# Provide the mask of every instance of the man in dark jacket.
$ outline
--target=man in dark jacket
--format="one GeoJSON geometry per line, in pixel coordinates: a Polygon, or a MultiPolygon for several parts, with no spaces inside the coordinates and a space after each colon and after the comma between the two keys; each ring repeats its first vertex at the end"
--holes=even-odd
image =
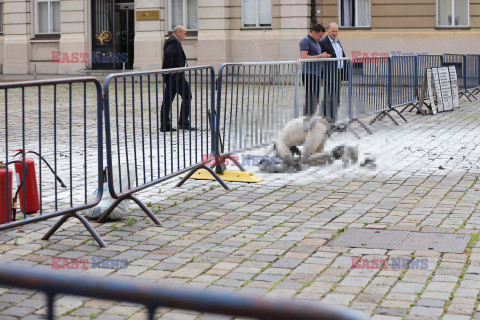
{"type": "MultiPolygon", "coordinates": [[[[191,126],[189,119],[190,115],[190,109],[192,96],[189,84],[185,78],[185,72],[178,72],[171,74],[165,74],[163,78],[164,80],[164,90],[163,101],[161,111],[161,131],[175,131],[172,125],[171,114],[171,109],[172,101],[178,93],[182,98],[181,110],[178,121],[178,128],[186,130],[196,130],[196,128],[191,126]]],[[[183,50],[181,43],[186,38],[186,29],[182,26],[176,26],[173,30],[173,34],[165,43],[163,49],[164,53],[162,69],[182,68],[187,66],[186,56],[183,50]]]]}
{"type": "MultiPolygon", "coordinates": [[[[324,69],[324,108],[325,116],[330,117],[334,122],[336,119],[338,106],[340,98],[341,80],[346,79],[347,61],[339,61],[337,62],[327,62],[324,69]]],[[[332,58],[344,58],[345,54],[340,42],[337,38],[338,34],[338,25],[335,23],[329,23],[327,30],[327,36],[320,40],[319,43],[322,52],[330,54],[332,58]]]]}

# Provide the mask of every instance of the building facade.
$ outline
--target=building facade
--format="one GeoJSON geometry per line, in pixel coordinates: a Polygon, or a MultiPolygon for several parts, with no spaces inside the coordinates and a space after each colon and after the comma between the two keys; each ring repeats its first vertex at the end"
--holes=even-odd
{"type": "Polygon", "coordinates": [[[435,54],[448,53],[480,53],[480,0],[234,0],[0,0],[0,65],[3,74],[25,74],[34,72],[49,74],[73,74],[92,69],[122,69],[155,70],[161,68],[163,45],[173,27],[180,23],[187,27],[188,33],[183,45],[190,65],[212,64],[216,67],[223,62],[291,60],[299,57],[298,43],[307,33],[312,21],[326,25],[330,22],[337,22],[340,26],[340,38],[348,57],[402,55],[421,53],[435,54]]]}

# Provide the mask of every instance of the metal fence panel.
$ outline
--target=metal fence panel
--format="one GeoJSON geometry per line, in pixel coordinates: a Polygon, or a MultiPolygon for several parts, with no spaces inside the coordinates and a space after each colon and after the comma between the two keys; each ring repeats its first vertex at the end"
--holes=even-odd
{"type": "Polygon", "coordinates": [[[6,223],[0,226],[2,230],[59,216],[64,216],[43,239],[47,239],[64,222],[70,217],[79,218],[100,244],[104,244],[87,222],[77,211],[88,209],[98,204],[102,195],[103,178],[102,173],[103,151],[102,120],[102,94],[100,82],[91,76],[70,79],[31,81],[0,84],[0,101],[2,117],[0,115],[0,161],[7,163],[16,160],[21,162],[9,166],[17,181],[11,187],[9,178],[4,180],[4,184],[0,183],[1,191],[8,190],[7,199],[14,198],[17,193],[22,216],[13,221],[11,204],[8,200],[0,204],[4,216],[0,218],[6,223]],[[11,151],[20,149],[16,156],[11,151]]]}
{"type": "MultiPolygon", "coordinates": [[[[108,75],[104,82],[105,105],[106,149],[108,172],[109,192],[118,201],[109,209],[113,209],[122,199],[131,198],[159,225],[159,221],[154,216],[133,194],[160,182],[202,166],[203,161],[213,155],[214,127],[211,113],[214,102],[214,69],[210,66],[193,67],[143,72],[132,72],[108,75]],[[115,188],[113,181],[116,174],[119,178],[119,187],[115,188]],[[176,131],[169,131],[172,126],[176,131]],[[197,130],[182,127],[191,127],[197,130]]],[[[102,221],[107,217],[111,210],[107,210],[98,221],[102,221]]]]}
{"type": "Polygon", "coordinates": [[[352,112],[352,118],[358,118],[383,112],[389,109],[391,105],[390,97],[391,83],[391,62],[390,58],[384,57],[379,58],[360,58],[351,60],[352,112]]]}
{"type": "Polygon", "coordinates": [[[233,154],[239,151],[243,151],[263,146],[273,142],[284,125],[299,114],[295,101],[298,72],[298,63],[294,61],[287,62],[253,63],[232,63],[222,64],[219,70],[217,82],[216,129],[218,133],[219,154],[233,154]]]}
{"type": "Polygon", "coordinates": [[[466,89],[475,89],[480,87],[480,55],[476,54],[467,54],[465,59],[466,65],[466,77],[465,75],[466,81],[466,89]]]}
{"type": "Polygon", "coordinates": [[[414,56],[393,56],[391,59],[391,75],[392,79],[391,92],[391,107],[395,107],[400,106],[413,104],[416,100],[417,80],[417,58],[414,56]]]}
{"type": "Polygon", "coordinates": [[[443,60],[444,66],[455,66],[456,69],[458,86],[460,92],[465,92],[466,88],[466,56],[461,54],[444,54],[443,56],[443,60]]]}
{"type": "MultiPolygon", "coordinates": [[[[438,68],[443,67],[443,56],[439,55],[417,55],[417,101],[421,95],[422,88],[425,74],[427,68],[438,68]]],[[[428,89],[425,93],[425,99],[429,99],[428,89]]]]}

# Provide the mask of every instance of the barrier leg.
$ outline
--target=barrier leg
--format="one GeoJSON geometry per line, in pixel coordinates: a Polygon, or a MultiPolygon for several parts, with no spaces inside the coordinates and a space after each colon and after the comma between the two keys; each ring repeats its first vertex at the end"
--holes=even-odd
{"type": "Polygon", "coordinates": [[[150,320],[154,320],[155,314],[155,312],[156,308],[154,307],[149,307],[147,308],[148,312],[148,316],[147,319],[150,320]]]}
{"type": "Polygon", "coordinates": [[[161,223],[151,211],[137,198],[131,195],[129,195],[118,199],[106,210],[104,212],[98,219],[97,222],[101,223],[105,222],[105,221],[108,216],[120,203],[121,202],[127,199],[130,199],[134,201],[151,219],[156,225],[162,225],[161,223]]]}
{"type": "MultiPolygon", "coordinates": [[[[417,108],[418,111],[419,106],[418,108],[418,104],[416,105],[412,103],[412,107],[413,106],[409,111],[409,112],[413,111],[414,108],[417,108]]],[[[427,108],[428,109],[431,111],[432,110],[431,106],[430,106],[425,102],[424,103],[423,101],[422,108],[424,104],[427,108]]],[[[421,110],[423,115],[426,115],[423,113],[423,109],[422,111],[420,106],[420,110],[421,110]]],[[[402,111],[403,113],[403,110],[402,111]]]]}
{"type": "MultiPolygon", "coordinates": [[[[394,108],[393,108],[388,111],[388,112],[392,110],[396,112],[402,119],[403,120],[406,122],[408,122],[406,118],[400,113],[402,112],[400,112],[394,108]]],[[[426,114],[423,114],[423,111],[422,114],[424,115],[426,114]]]]}
{"type": "Polygon", "coordinates": [[[473,93],[473,91],[466,90],[465,93],[468,93],[470,97],[472,97],[474,100],[478,100],[477,99],[473,93]]]}
{"type": "MultiPolygon", "coordinates": [[[[223,163],[224,159],[229,159],[235,163],[238,168],[242,171],[246,171],[242,165],[235,159],[229,155],[228,155],[221,157],[223,163]]],[[[227,170],[225,166],[221,166],[216,163],[216,162],[209,167],[211,168],[217,168],[221,167],[222,169],[222,171],[220,172],[216,170],[214,171],[217,173],[223,174],[223,171],[227,170]]]]}
{"type": "Polygon", "coordinates": [[[115,201],[110,207],[106,209],[102,215],[97,219],[97,222],[101,223],[105,222],[106,218],[120,203],[122,201],[128,198],[126,197],[122,197],[124,198],[119,198],[115,200],[115,201]]]}
{"type": "MultiPolygon", "coordinates": [[[[425,114],[418,105],[419,104],[410,103],[412,104],[407,105],[402,111],[411,106],[413,107],[409,110],[410,113],[413,109],[417,109],[417,113],[421,113],[424,117],[425,115],[425,114]]],[[[429,106],[424,103],[427,107],[429,106]]]]}
{"type": "Polygon", "coordinates": [[[360,139],[360,137],[357,133],[352,127],[350,123],[346,123],[344,126],[345,130],[344,128],[345,131],[349,131],[358,139],[360,139]]]}
{"type": "Polygon", "coordinates": [[[399,124],[388,112],[384,112],[384,115],[388,116],[394,123],[395,125],[399,125],[399,124]]]}
{"type": "Polygon", "coordinates": [[[372,124],[383,119],[384,115],[383,113],[380,113],[376,115],[375,116],[369,123],[369,125],[373,125],[372,124]]]}
{"type": "Polygon", "coordinates": [[[459,98],[463,96],[464,96],[470,101],[468,102],[472,102],[472,101],[469,97],[469,96],[464,93],[466,92],[461,92],[459,96],[459,98]]]}
{"type": "Polygon", "coordinates": [[[139,199],[134,196],[131,195],[129,198],[135,202],[150,218],[156,225],[162,226],[161,222],[158,219],[139,199]]]}
{"type": "Polygon", "coordinates": [[[362,121],[358,119],[355,119],[355,121],[359,123],[369,134],[373,134],[373,131],[369,128],[367,124],[366,124],[362,121]]]}
{"type": "Polygon", "coordinates": [[[240,170],[244,172],[245,171],[247,171],[244,168],[237,160],[230,156],[225,156],[229,159],[233,161],[240,170]]]}
{"type": "Polygon", "coordinates": [[[42,240],[47,240],[57,231],[59,227],[65,223],[70,217],[74,217],[81,221],[82,223],[92,236],[99,245],[101,247],[106,247],[106,245],[101,238],[91,226],[89,222],[82,216],[81,216],[77,212],[66,215],[62,216],[63,217],[59,220],[57,222],[42,238],[42,240]]]}
{"type": "Polygon", "coordinates": [[[189,179],[194,173],[200,169],[204,169],[208,171],[226,190],[230,190],[230,189],[220,177],[210,168],[206,166],[203,165],[193,169],[183,178],[180,181],[175,187],[179,187],[189,179]]]}
{"type": "Polygon", "coordinates": [[[410,105],[406,106],[399,112],[403,113],[410,105]]]}
{"type": "Polygon", "coordinates": [[[369,124],[372,125],[374,122],[382,120],[385,116],[387,116],[393,121],[395,125],[399,125],[399,124],[388,112],[384,111],[375,116],[369,124]]]}

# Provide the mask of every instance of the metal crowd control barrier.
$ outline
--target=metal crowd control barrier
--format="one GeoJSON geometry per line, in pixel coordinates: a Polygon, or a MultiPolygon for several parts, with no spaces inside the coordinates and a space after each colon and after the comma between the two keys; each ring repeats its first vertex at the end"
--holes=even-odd
{"type": "Polygon", "coordinates": [[[262,319],[291,320],[363,320],[368,318],[359,313],[343,309],[331,307],[318,303],[297,301],[293,300],[243,296],[227,292],[170,286],[149,283],[142,281],[103,278],[49,271],[37,269],[33,273],[31,268],[27,268],[19,265],[1,265],[0,270],[0,285],[18,287],[31,290],[38,290],[46,293],[47,300],[46,319],[54,320],[54,299],[56,295],[70,295],[126,302],[144,305],[148,312],[147,319],[154,319],[155,311],[158,307],[175,308],[201,312],[262,319]]]}
{"type": "Polygon", "coordinates": [[[455,66],[459,91],[459,96],[465,96],[469,101],[473,101],[470,98],[471,94],[467,91],[466,86],[467,83],[466,78],[466,72],[467,68],[466,63],[466,56],[462,54],[444,54],[443,56],[444,66],[455,66]]]}
{"type": "Polygon", "coordinates": [[[227,63],[221,65],[218,73],[217,86],[216,125],[218,158],[221,155],[234,161],[243,172],[244,169],[239,162],[229,155],[271,144],[276,138],[278,134],[287,122],[299,115],[297,103],[297,90],[298,64],[295,60],[285,62],[247,63],[227,63]]]}
{"type": "Polygon", "coordinates": [[[417,101],[416,97],[417,87],[417,57],[413,56],[393,56],[391,59],[391,73],[392,81],[390,96],[391,108],[396,111],[405,122],[406,120],[402,114],[395,109],[396,107],[405,106],[402,111],[411,106],[415,107],[419,112],[423,113],[420,108],[417,107],[415,103],[417,101]]]}
{"type": "MultiPolygon", "coordinates": [[[[439,68],[444,66],[443,59],[443,55],[417,55],[417,101],[418,101],[422,93],[422,90],[425,73],[427,68],[439,68]]],[[[426,100],[430,99],[428,91],[424,93],[424,99],[426,100]]],[[[423,106],[419,106],[416,102],[416,108],[421,110],[423,106]]],[[[428,106],[425,102],[423,103],[428,106]]],[[[403,112],[406,108],[401,111],[403,112]]]]}
{"type": "Polygon", "coordinates": [[[474,95],[480,92],[480,55],[476,54],[467,54],[465,59],[466,63],[466,84],[465,89],[472,95],[470,96],[476,99],[474,95]]]}
{"type": "Polygon", "coordinates": [[[69,79],[17,82],[0,84],[0,105],[4,105],[0,119],[0,160],[9,167],[0,168],[0,231],[53,218],[60,217],[58,221],[42,239],[46,240],[68,219],[72,217],[79,219],[99,244],[104,247],[104,243],[85,218],[77,212],[96,206],[101,199],[103,182],[102,169],[103,156],[102,119],[102,92],[101,85],[94,77],[81,77],[69,79]],[[21,219],[16,219],[16,201],[12,204],[12,199],[18,200],[22,214],[21,219]],[[17,175],[17,184],[13,185],[12,174],[17,175]],[[96,195],[89,196],[96,189],[96,195]],[[11,152],[18,149],[16,155],[11,152]]]}
{"type": "Polygon", "coordinates": [[[356,58],[351,61],[351,80],[352,92],[351,96],[352,102],[352,117],[358,118],[372,115],[376,115],[370,123],[371,124],[387,115],[392,121],[398,124],[394,118],[389,114],[391,103],[391,88],[392,84],[391,67],[391,60],[387,57],[381,57],[379,58],[356,58]]]}
{"type": "Polygon", "coordinates": [[[137,198],[132,194],[184,173],[191,172],[177,185],[180,185],[198,169],[203,168],[208,169],[224,187],[228,188],[223,182],[206,164],[214,158],[214,120],[211,106],[214,105],[214,69],[210,66],[193,67],[144,72],[134,72],[111,74],[105,79],[104,88],[107,168],[109,193],[116,201],[97,219],[101,223],[122,200],[130,199],[137,203],[140,207],[157,225],[162,225],[152,212],[137,198]],[[119,181],[115,187],[114,180],[119,181]]]}

